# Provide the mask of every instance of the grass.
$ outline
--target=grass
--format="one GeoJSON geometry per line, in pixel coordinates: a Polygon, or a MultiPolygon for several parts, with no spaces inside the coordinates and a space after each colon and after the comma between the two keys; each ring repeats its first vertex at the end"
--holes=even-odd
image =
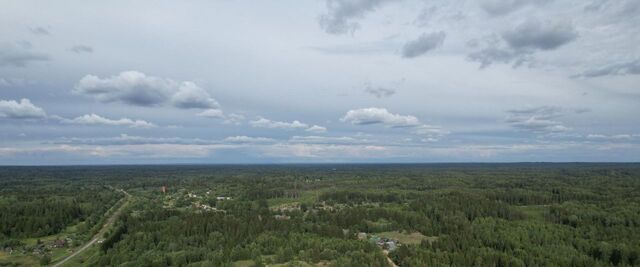
{"type": "Polygon", "coordinates": [[[375,233],[376,236],[398,240],[402,244],[412,245],[419,244],[424,240],[432,242],[438,239],[438,237],[431,237],[425,236],[418,232],[414,232],[409,234],[396,231],[392,231],[388,232],[375,233]]]}
{"type": "Polygon", "coordinates": [[[312,203],[316,201],[319,194],[318,190],[311,190],[309,191],[303,191],[300,193],[300,197],[296,198],[273,198],[267,200],[268,205],[273,209],[284,208],[290,206],[297,205],[301,203],[312,203]]]}

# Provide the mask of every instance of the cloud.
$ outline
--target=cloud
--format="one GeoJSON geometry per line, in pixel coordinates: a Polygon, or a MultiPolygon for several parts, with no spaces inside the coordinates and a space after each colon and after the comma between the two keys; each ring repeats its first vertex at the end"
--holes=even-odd
{"type": "MultiPolygon", "coordinates": [[[[504,32],[499,36],[494,34],[484,37],[485,48],[467,55],[469,60],[481,63],[481,68],[484,68],[496,62],[508,64],[513,62],[513,67],[517,67],[526,62],[532,61],[532,57],[536,52],[541,51],[554,50],[576,39],[578,35],[572,24],[564,22],[540,22],[539,20],[529,19],[517,25],[512,29],[504,32]]],[[[476,43],[478,40],[474,40],[470,43],[476,43]]]]}
{"type": "Polygon", "coordinates": [[[74,45],[76,46],[72,46],[69,50],[75,53],[81,54],[82,53],[93,53],[94,50],[93,49],[91,46],[83,45],[74,45]]]}
{"type": "Polygon", "coordinates": [[[605,140],[612,141],[623,140],[627,141],[631,140],[640,139],[640,134],[618,134],[612,135],[594,134],[590,134],[586,136],[587,139],[596,140],[605,140]]]}
{"type": "Polygon", "coordinates": [[[541,106],[539,107],[520,109],[508,110],[509,115],[505,121],[513,127],[520,130],[538,133],[542,133],[565,132],[571,129],[562,124],[562,122],[555,120],[562,116],[564,112],[562,108],[551,106],[541,106]]]}
{"type": "Polygon", "coordinates": [[[480,7],[487,13],[492,16],[500,16],[508,14],[526,6],[540,6],[552,1],[550,0],[482,0],[480,2],[480,7]]]}
{"type": "Polygon", "coordinates": [[[363,143],[368,141],[366,140],[361,140],[350,137],[343,136],[341,137],[314,136],[292,136],[289,141],[291,143],[297,143],[320,144],[348,144],[363,143]]]}
{"type": "Polygon", "coordinates": [[[406,58],[412,58],[420,56],[442,45],[447,35],[442,31],[441,32],[424,33],[414,40],[408,42],[403,46],[402,51],[402,56],[406,58]]]}
{"type": "Polygon", "coordinates": [[[212,109],[219,108],[218,102],[214,99],[203,89],[192,82],[183,82],[180,86],[177,92],[173,95],[172,100],[175,107],[186,109],[190,109],[194,108],[201,109],[212,109]]]}
{"type": "Polygon", "coordinates": [[[229,143],[271,143],[275,141],[274,139],[262,137],[258,137],[240,136],[231,136],[226,138],[222,141],[229,143]]]}
{"type": "Polygon", "coordinates": [[[304,130],[310,132],[318,133],[322,133],[327,131],[326,127],[321,126],[317,125],[313,125],[311,126],[305,123],[295,120],[292,122],[273,121],[262,117],[258,117],[258,119],[248,122],[252,127],[261,128],[279,129],[292,130],[304,130]]]}
{"type": "Polygon", "coordinates": [[[225,118],[223,111],[218,109],[207,109],[195,115],[202,117],[211,118],[213,118],[220,119],[225,118]]]}
{"type": "Polygon", "coordinates": [[[4,66],[25,67],[29,64],[33,62],[39,62],[48,61],[51,59],[47,54],[41,53],[32,52],[29,43],[25,43],[21,45],[18,45],[14,43],[0,43],[0,67],[4,66]]]}
{"type": "Polygon", "coordinates": [[[310,126],[297,120],[295,120],[292,122],[288,122],[274,121],[261,117],[260,116],[257,120],[251,121],[248,123],[253,127],[261,128],[282,129],[306,129],[310,126]]]}
{"type": "Polygon", "coordinates": [[[387,109],[371,107],[372,108],[366,108],[350,110],[339,120],[356,125],[364,125],[379,124],[393,128],[406,128],[411,129],[412,133],[430,138],[435,141],[440,137],[449,133],[440,127],[422,123],[419,119],[411,115],[402,115],[390,113],[387,109]]]}
{"type": "Polygon", "coordinates": [[[224,123],[226,124],[230,124],[239,125],[245,118],[245,116],[238,114],[237,114],[232,113],[225,117],[224,123]]]}
{"type": "Polygon", "coordinates": [[[46,28],[38,26],[39,27],[30,27],[29,30],[32,34],[39,35],[50,35],[50,32],[46,28]]]}
{"type": "Polygon", "coordinates": [[[23,98],[18,102],[14,100],[0,100],[0,117],[3,117],[13,119],[39,119],[46,118],[47,115],[43,109],[32,104],[29,99],[23,98]]]}
{"type": "Polygon", "coordinates": [[[73,124],[86,125],[96,125],[119,126],[125,126],[133,128],[152,128],[157,126],[155,124],[142,120],[134,120],[127,118],[116,119],[118,120],[106,118],[92,113],[93,114],[88,114],[72,119],[66,119],[62,122],[73,124]]]}
{"type": "Polygon", "coordinates": [[[367,84],[364,91],[369,94],[374,96],[378,98],[390,97],[396,93],[396,90],[392,88],[380,87],[374,87],[369,84],[367,84]]]}
{"type": "Polygon", "coordinates": [[[160,104],[168,100],[171,93],[180,85],[172,80],[148,76],[143,73],[136,71],[126,71],[114,76],[103,79],[94,75],[87,75],[80,80],[75,87],[74,93],[85,95],[102,102],[120,102],[132,105],[141,106],[151,106],[160,104]]]}
{"type": "Polygon", "coordinates": [[[357,125],[382,124],[394,127],[411,127],[420,125],[419,120],[414,116],[393,114],[384,108],[370,107],[372,108],[366,108],[350,110],[340,119],[341,121],[357,125]]]}
{"type": "Polygon", "coordinates": [[[220,105],[206,91],[191,81],[177,82],[171,79],[161,78],[150,76],[138,71],[126,71],[110,77],[103,78],[93,75],[87,75],[80,80],[75,86],[74,93],[91,97],[101,102],[118,102],[136,106],[155,106],[163,104],[170,103],[175,107],[183,109],[217,109],[220,105]]]}
{"type": "Polygon", "coordinates": [[[530,19],[519,24],[514,28],[503,33],[502,36],[504,40],[508,43],[511,48],[518,50],[526,49],[541,50],[551,50],[559,47],[576,39],[578,35],[572,24],[564,22],[549,22],[543,23],[538,20],[530,19]]]}
{"type": "Polygon", "coordinates": [[[322,126],[314,125],[305,130],[305,131],[315,133],[323,133],[327,132],[327,128],[322,126]]]}
{"type": "Polygon", "coordinates": [[[386,2],[391,2],[394,0],[326,0],[327,14],[324,14],[319,17],[319,22],[320,26],[326,33],[333,34],[339,34],[352,33],[360,27],[359,23],[355,22],[354,20],[364,17],[366,13],[371,12],[386,2]]]}
{"type": "Polygon", "coordinates": [[[636,75],[640,74],[640,59],[637,59],[628,61],[612,64],[599,68],[588,70],[580,74],[571,77],[584,77],[591,78],[595,77],[621,75],[621,76],[628,75],[636,75]]]}

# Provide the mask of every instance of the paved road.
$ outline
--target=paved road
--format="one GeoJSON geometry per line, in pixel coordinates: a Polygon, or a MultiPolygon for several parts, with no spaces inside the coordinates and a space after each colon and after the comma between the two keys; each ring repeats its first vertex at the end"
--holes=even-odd
{"type": "Polygon", "coordinates": [[[62,266],[65,263],[83,252],[94,244],[101,239],[104,234],[115,221],[118,216],[122,211],[127,204],[131,197],[129,193],[121,189],[121,191],[125,194],[125,198],[124,202],[107,220],[101,229],[91,240],[76,251],[64,259],[51,266],[56,267],[62,266]]]}

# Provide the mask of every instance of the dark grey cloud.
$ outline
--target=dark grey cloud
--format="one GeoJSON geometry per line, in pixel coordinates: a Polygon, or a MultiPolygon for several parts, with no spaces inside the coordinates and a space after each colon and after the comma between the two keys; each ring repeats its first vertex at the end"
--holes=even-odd
{"type": "Polygon", "coordinates": [[[636,59],[629,61],[607,65],[603,67],[587,70],[580,74],[575,75],[571,77],[586,77],[590,78],[595,77],[621,75],[636,75],[640,74],[640,59],[636,59]]]}
{"type": "Polygon", "coordinates": [[[93,47],[86,45],[74,45],[76,46],[72,46],[69,50],[75,53],[81,54],[82,53],[93,53],[93,47]]]}
{"type": "Polygon", "coordinates": [[[320,16],[319,19],[319,24],[324,31],[330,34],[341,34],[352,33],[360,27],[359,23],[353,20],[364,17],[365,14],[373,11],[384,3],[388,2],[399,1],[397,0],[326,0],[327,13],[320,16]]]}
{"type": "Polygon", "coordinates": [[[80,80],[75,86],[74,93],[87,96],[95,99],[101,102],[119,102],[131,105],[140,106],[154,106],[169,103],[178,108],[185,109],[217,109],[219,106],[218,102],[209,95],[205,90],[194,83],[189,81],[179,82],[169,79],[150,76],[137,71],[126,71],[114,76],[103,78],[93,75],[87,75],[80,80]]]}
{"type": "MultiPolygon", "coordinates": [[[[579,35],[571,23],[563,22],[552,22],[548,21],[544,22],[534,19],[529,19],[518,24],[512,29],[506,31],[499,35],[493,34],[484,38],[484,48],[469,54],[467,59],[481,63],[481,68],[487,67],[493,63],[503,63],[507,64],[512,63],[514,67],[518,67],[524,63],[532,61],[533,55],[537,52],[557,49],[562,46],[576,39],[579,35]]],[[[478,40],[473,40],[468,43],[477,46],[478,40]]]]}
{"type": "Polygon", "coordinates": [[[31,49],[31,46],[29,42],[23,42],[19,43],[0,43],[0,67],[5,66],[24,67],[33,62],[49,61],[50,59],[49,55],[42,53],[33,52],[31,49]]]}
{"type": "Polygon", "coordinates": [[[550,0],[483,0],[479,2],[481,8],[488,14],[492,16],[500,16],[508,14],[522,8],[526,6],[540,6],[552,1],[550,0]]]}
{"type": "Polygon", "coordinates": [[[541,106],[539,107],[508,110],[509,115],[505,121],[511,126],[519,130],[527,131],[537,133],[549,133],[570,131],[570,129],[557,119],[565,114],[565,110],[559,107],[551,106],[541,106]]]}
{"type": "Polygon", "coordinates": [[[550,50],[555,49],[576,39],[578,35],[572,24],[564,22],[555,22],[557,23],[548,22],[544,23],[538,20],[530,19],[519,24],[511,30],[507,31],[502,34],[503,39],[508,43],[511,48],[518,50],[526,49],[541,50],[550,50]]]}
{"type": "Polygon", "coordinates": [[[0,100],[0,117],[12,119],[41,119],[46,118],[47,115],[43,109],[31,103],[29,99],[24,98],[19,101],[11,100],[0,100]]]}
{"type": "Polygon", "coordinates": [[[379,87],[375,87],[368,83],[365,87],[365,92],[378,98],[390,97],[396,93],[396,89],[392,88],[384,87],[377,86],[379,87]]]}
{"type": "Polygon", "coordinates": [[[37,26],[39,27],[30,27],[29,30],[32,33],[36,35],[50,35],[50,31],[43,27],[37,26]]]}
{"type": "Polygon", "coordinates": [[[446,36],[446,35],[443,31],[428,33],[424,33],[414,40],[408,42],[403,46],[402,51],[402,56],[406,58],[412,58],[417,57],[426,53],[442,45],[446,36]]]}

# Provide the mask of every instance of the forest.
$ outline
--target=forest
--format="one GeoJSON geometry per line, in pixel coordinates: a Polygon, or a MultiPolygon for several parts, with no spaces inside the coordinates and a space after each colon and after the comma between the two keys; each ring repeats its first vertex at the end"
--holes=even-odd
{"type": "Polygon", "coordinates": [[[0,266],[51,265],[60,262],[96,235],[100,239],[86,250],[64,262],[63,266],[640,266],[640,164],[604,163],[515,163],[511,164],[331,164],[289,165],[182,165],[39,167],[0,167],[0,266]]]}

